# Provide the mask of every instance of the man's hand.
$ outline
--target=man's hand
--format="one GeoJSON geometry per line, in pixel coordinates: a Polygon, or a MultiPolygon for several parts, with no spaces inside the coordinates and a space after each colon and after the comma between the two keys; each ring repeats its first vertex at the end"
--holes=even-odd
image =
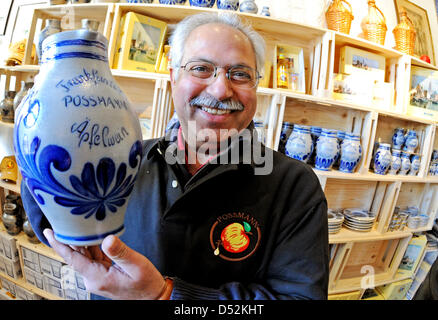
{"type": "Polygon", "coordinates": [[[162,292],[165,286],[165,281],[162,275],[148,259],[142,255],[126,246],[118,237],[111,235],[106,237],[101,245],[102,250],[97,246],[83,247],[69,246],[59,242],[54,238],[53,231],[49,229],[45,229],[44,234],[53,249],[63,258],[66,263],[70,265],[79,273],[83,276],[87,290],[96,294],[113,299],[156,299],[162,292]]]}

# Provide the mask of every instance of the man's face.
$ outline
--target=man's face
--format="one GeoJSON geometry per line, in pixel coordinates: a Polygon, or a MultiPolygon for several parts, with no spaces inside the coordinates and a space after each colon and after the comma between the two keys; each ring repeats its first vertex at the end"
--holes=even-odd
{"type": "MultiPolygon", "coordinates": [[[[170,70],[173,100],[177,115],[180,121],[185,139],[204,129],[210,129],[214,131],[219,142],[225,139],[229,135],[220,134],[220,129],[235,129],[239,132],[247,127],[255,114],[257,102],[256,88],[243,88],[234,86],[227,78],[225,69],[219,67],[217,77],[208,84],[200,82],[183,69],[179,70],[178,78],[175,80],[175,70],[170,70]],[[202,105],[191,106],[190,102],[194,97],[212,96],[220,101],[230,99],[240,102],[244,109],[240,111],[233,111],[220,115],[209,111],[202,105]],[[189,121],[195,121],[196,127],[188,126],[189,121]]],[[[241,32],[223,24],[207,24],[199,27],[192,31],[186,43],[181,65],[184,65],[188,62],[196,60],[208,61],[217,66],[229,66],[242,65],[256,69],[256,58],[251,44],[247,37],[241,32]]]]}

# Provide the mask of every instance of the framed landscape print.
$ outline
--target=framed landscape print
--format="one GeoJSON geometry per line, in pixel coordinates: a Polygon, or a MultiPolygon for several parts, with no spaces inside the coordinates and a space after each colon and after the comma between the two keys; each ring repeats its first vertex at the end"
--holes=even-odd
{"type": "Polygon", "coordinates": [[[407,15],[412,22],[416,30],[416,36],[414,52],[414,56],[419,58],[423,55],[429,56],[432,65],[435,65],[436,63],[432,37],[430,25],[427,11],[419,6],[407,0],[394,0],[398,24],[400,21],[399,13],[402,7],[407,11],[407,15]]]}

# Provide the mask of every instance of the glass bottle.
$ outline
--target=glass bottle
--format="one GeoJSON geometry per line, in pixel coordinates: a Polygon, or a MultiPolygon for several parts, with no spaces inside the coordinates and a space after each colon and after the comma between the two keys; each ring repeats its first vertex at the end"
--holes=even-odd
{"type": "Polygon", "coordinates": [[[277,69],[277,88],[288,89],[289,87],[289,71],[288,62],[284,55],[285,54],[280,54],[278,58],[277,69]]]}

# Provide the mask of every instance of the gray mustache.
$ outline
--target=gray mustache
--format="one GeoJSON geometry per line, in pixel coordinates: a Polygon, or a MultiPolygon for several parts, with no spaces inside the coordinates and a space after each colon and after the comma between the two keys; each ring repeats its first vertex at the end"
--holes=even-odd
{"type": "Polygon", "coordinates": [[[208,95],[204,95],[202,96],[198,96],[190,100],[189,104],[191,105],[189,106],[204,106],[212,108],[216,108],[222,110],[233,110],[242,111],[244,110],[244,106],[240,102],[233,99],[228,99],[221,101],[217,100],[215,97],[208,95]]]}

